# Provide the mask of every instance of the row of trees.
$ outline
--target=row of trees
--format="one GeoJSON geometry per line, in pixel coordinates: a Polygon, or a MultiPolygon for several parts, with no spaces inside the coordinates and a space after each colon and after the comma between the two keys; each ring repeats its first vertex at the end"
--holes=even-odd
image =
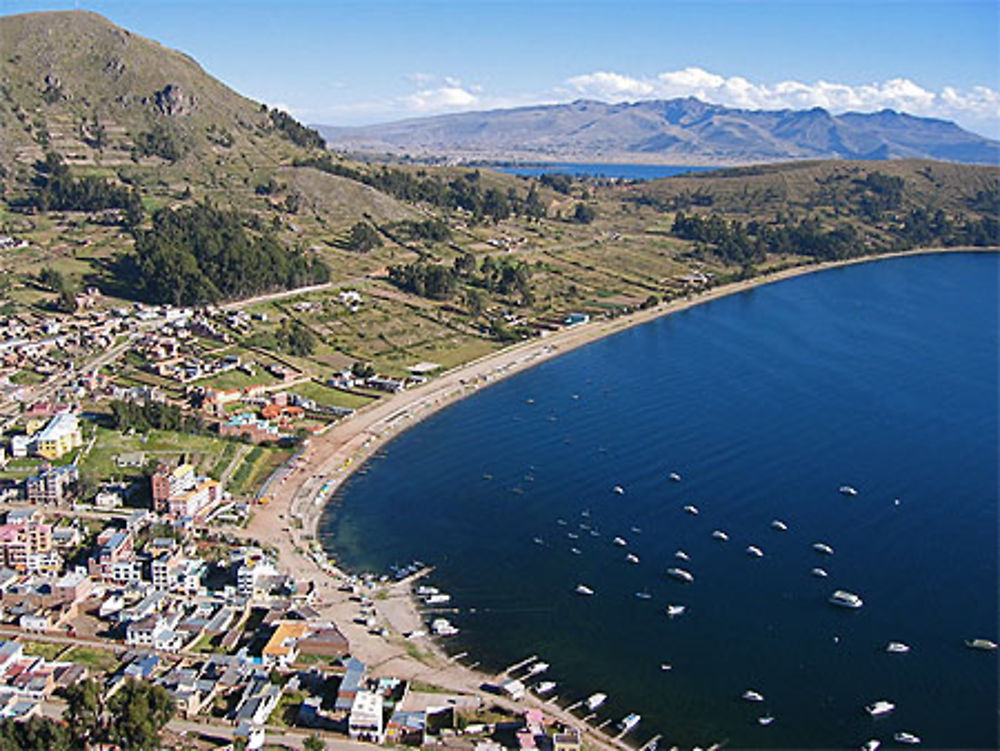
{"type": "Polygon", "coordinates": [[[286,319],[272,332],[259,332],[248,338],[245,342],[248,345],[281,352],[294,356],[306,357],[314,353],[317,345],[317,337],[307,326],[297,321],[286,319]]]}
{"type": "Polygon", "coordinates": [[[271,231],[255,236],[244,229],[245,217],[234,211],[224,211],[205,202],[177,209],[163,208],[153,215],[152,229],[136,234],[134,269],[137,291],[149,301],[179,305],[203,304],[328,281],[329,269],[318,257],[287,249],[271,231]]]}
{"type": "Polygon", "coordinates": [[[456,258],[451,266],[419,262],[389,268],[389,279],[401,288],[414,294],[436,300],[447,300],[453,298],[462,283],[474,288],[467,297],[472,315],[478,315],[482,307],[482,296],[473,294],[476,288],[503,295],[518,293],[525,305],[534,304],[534,295],[530,284],[531,267],[523,262],[496,259],[487,255],[478,266],[473,255],[463,255],[456,258]]]}
{"type": "Polygon", "coordinates": [[[89,679],[69,686],[66,690],[66,706],[62,722],[42,717],[33,717],[22,723],[9,718],[0,722],[0,751],[74,751],[110,744],[124,751],[156,751],[160,745],[159,733],[175,714],[175,703],[165,688],[143,681],[128,680],[113,696],[107,697],[96,680],[89,679]]]}
{"type": "Polygon", "coordinates": [[[132,429],[143,434],[152,429],[168,430],[189,433],[205,433],[206,427],[202,417],[195,413],[186,414],[179,406],[166,404],[149,400],[141,402],[114,400],[110,403],[112,424],[115,428],[123,431],[132,429]]]}
{"type": "MultiPolygon", "coordinates": [[[[267,113],[273,125],[286,138],[297,145],[307,148],[325,149],[326,145],[325,139],[314,129],[304,126],[287,113],[278,109],[272,109],[267,113]]],[[[266,110],[266,104],[261,107],[266,110]]]]}
{"type": "Polygon", "coordinates": [[[35,189],[29,199],[32,205],[40,211],[99,211],[109,209],[122,209],[123,222],[126,226],[133,227],[143,220],[144,210],[139,194],[133,189],[110,183],[107,179],[90,176],[73,178],[68,167],[58,154],[49,151],[44,159],[36,163],[35,189]]]}

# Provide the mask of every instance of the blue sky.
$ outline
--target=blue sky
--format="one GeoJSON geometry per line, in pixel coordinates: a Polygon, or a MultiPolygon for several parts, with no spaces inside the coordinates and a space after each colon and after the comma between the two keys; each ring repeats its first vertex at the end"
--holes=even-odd
{"type": "Polygon", "coordinates": [[[493,0],[330,1],[312,0],[72,0],[62,1],[0,0],[0,13],[80,7],[94,10],[123,26],[196,57],[206,70],[243,94],[285,108],[307,123],[358,124],[454,111],[564,101],[585,97],[616,101],[691,95],[723,104],[753,108],[824,106],[834,111],[890,108],[951,119],[980,132],[1000,137],[1000,5],[995,0],[799,2],[626,0],[493,0]]]}

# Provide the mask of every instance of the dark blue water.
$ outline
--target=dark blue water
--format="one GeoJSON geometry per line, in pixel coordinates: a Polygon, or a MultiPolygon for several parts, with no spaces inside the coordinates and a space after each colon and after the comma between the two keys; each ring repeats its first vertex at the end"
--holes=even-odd
{"type": "Polygon", "coordinates": [[[437,566],[432,581],[453,595],[461,634],[448,644],[497,669],[531,654],[542,655],[567,702],[600,690],[611,696],[603,716],[644,715],[635,742],[662,731],[664,742],[688,745],[728,740],[731,747],[798,748],[856,747],[871,736],[889,740],[898,729],[917,733],[930,748],[996,748],[998,740],[997,655],[964,648],[968,637],[998,637],[998,255],[948,254],[881,261],[800,277],[706,304],[610,337],[507,380],[430,418],[393,441],[365,474],[351,478],[323,517],[323,543],[350,568],[378,570],[416,558],[437,566]],[[696,582],[683,585],[664,576],[678,547],[687,551],[696,582]],[[866,604],[858,611],[839,610],[826,602],[837,587],[857,592],[866,604]],[[898,704],[895,713],[873,722],[862,707],[884,697],[898,704]],[[642,562],[630,566],[614,535],[625,537],[642,562]],[[684,603],[688,613],[671,621],[664,615],[667,603],[684,603]],[[885,654],[890,639],[911,644],[909,655],[885,654]],[[748,687],[766,695],[763,706],[740,701],[748,687]],[[810,548],[821,539],[836,548],[826,559],[810,548]],[[590,599],[573,594],[581,581],[597,591],[590,599]],[[859,489],[857,498],[837,493],[845,482],[859,489]],[[764,549],[762,560],[746,555],[749,543],[764,549]],[[831,573],[825,581],[809,575],[820,564],[831,573]],[[756,722],[766,710],[777,718],[766,728],[756,722]],[[731,535],[725,544],[710,537],[716,527],[731,535]],[[776,517],[790,525],[784,534],[769,527],[776,517]],[[688,502],[700,507],[698,517],[681,511],[688,502]],[[648,602],[633,597],[642,588],[654,595],[648,602]],[[578,527],[581,522],[600,530],[599,538],[578,527]],[[684,475],[680,484],[666,479],[672,470],[684,475]]]}
{"type": "Polygon", "coordinates": [[[668,165],[597,163],[546,163],[538,164],[494,167],[499,171],[522,176],[537,176],[543,174],[564,173],[579,176],[617,178],[632,180],[649,180],[673,176],[686,173],[717,169],[713,167],[668,165]]]}

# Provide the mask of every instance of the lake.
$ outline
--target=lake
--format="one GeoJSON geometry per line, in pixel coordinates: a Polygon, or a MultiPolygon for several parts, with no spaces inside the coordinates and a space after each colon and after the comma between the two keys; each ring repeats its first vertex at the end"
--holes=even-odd
{"type": "Polygon", "coordinates": [[[998,638],[998,254],[954,253],[885,260],[806,275],[707,303],[609,337],[505,380],[427,419],[389,443],[363,474],[351,476],[324,512],[319,537],[348,569],[382,571],[417,558],[436,567],[430,582],[450,593],[460,634],[445,641],[450,652],[465,651],[489,671],[536,653],[552,665],[547,675],[564,704],[600,691],[610,695],[599,719],[639,712],[644,718],[630,740],[636,744],[663,732],[661,747],[728,741],[731,747],[847,748],[903,730],[920,735],[926,747],[997,748],[997,654],[968,650],[967,637],[998,638]],[[865,605],[856,611],[837,608],[827,598],[840,588],[859,594],[865,605]],[[882,698],[896,702],[896,711],[873,721],[863,707],[882,698]],[[675,565],[689,570],[696,580],[684,584],[665,575],[675,565]],[[889,640],[911,645],[909,654],[886,653],[889,640]],[[749,688],[765,696],[760,704],[740,699],[749,688]],[[684,616],[667,618],[667,604],[686,606],[684,616]],[[833,556],[814,551],[816,541],[831,545],[833,556]],[[591,598],[574,593],[578,583],[593,589],[591,598]],[[858,489],[854,497],[837,492],[845,484],[858,489]],[[763,558],[746,554],[750,544],[761,548],[763,558]]]}
{"type": "Polygon", "coordinates": [[[715,167],[642,164],[595,163],[559,163],[522,164],[516,165],[496,165],[489,168],[499,171],[522,176],[537,176],[543,174],[555,174],[562,173],[578,176],[616,178],[635,180],[650,180],[674,176],[680,174],[718,169],[715,167]]]}

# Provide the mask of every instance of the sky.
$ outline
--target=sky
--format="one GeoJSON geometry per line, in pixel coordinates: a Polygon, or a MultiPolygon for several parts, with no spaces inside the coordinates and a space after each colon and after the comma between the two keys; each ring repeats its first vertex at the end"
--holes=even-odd
{"type": "Polygon", "coordinates": [[[210,73],[246,96],[287,110],[309,124],[356,125],[452,112],[563,102],[584,98],[618,101],[694,96],[714,103],[752,109],[824,107],[834,112],[896,109],[917,115],[946,118],[987,136],[1000,137],[1000,3],[995,0],[841,0],[834,2],[807,0],[617,0],[213,0],[0,0],[0,14],[77,8],[97,11],[117,24],[193,56],[210,73]]]}

